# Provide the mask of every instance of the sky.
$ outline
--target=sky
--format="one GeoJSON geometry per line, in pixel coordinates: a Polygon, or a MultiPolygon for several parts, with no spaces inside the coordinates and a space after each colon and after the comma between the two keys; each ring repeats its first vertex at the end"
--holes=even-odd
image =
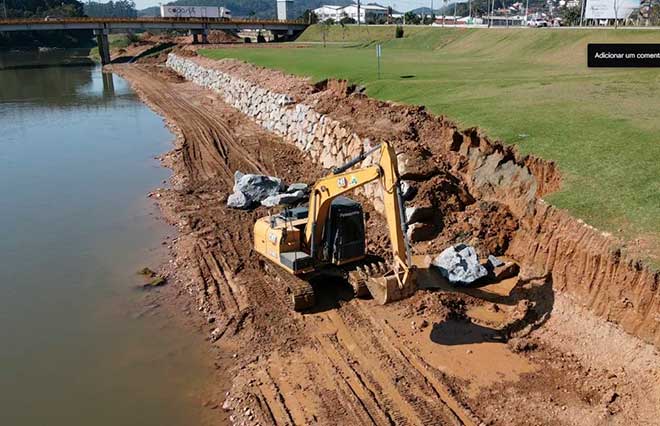
{"type": "MultiPolygon", "coordinates": [[[[426,0],[421,1],[417,0],[360,0],[364,3],[374,2],[386,6],[391,6],[396,10],[405,11],[421,7],[431,7],[431,0],[426,1],[426,0]]],[[[134,0],[136,4],[137,9],[143,9],[152,6],[159,6],[160,3],[166,3],[172,0],[160,0],[160,2],[157,0],[134,0]]],[[[433,0],[433,7],[436,9],[440,8],[443,4],[443,0],[433,0]]],[[[333,0],[326,0],[325,4],[333,4],[333,0]]],[[[102,2],[106,0],[98,0],[102,2]]],[[[274,2],[277,0],[270,0],[274,2]]]]}

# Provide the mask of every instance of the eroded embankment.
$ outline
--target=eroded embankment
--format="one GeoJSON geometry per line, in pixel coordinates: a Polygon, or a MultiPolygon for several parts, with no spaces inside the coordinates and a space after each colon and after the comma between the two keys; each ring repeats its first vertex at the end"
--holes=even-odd
{"type": "MultiPolygon", "coordinates": [[[[415,241],[426,241],[417,245],[417,251],[432,251],[439,248],[434,242],[471,242],[484,254],[508,254],[520,262],[525,276],[551,278],[554,291],[568,295],[574,302],[647,342],[660,346],[660,274],[618,250],[619,241],[544,203],[540,197],[559,188],[560,176],[554,163],[529,156],[523,157],[513,148],[489,140],[476,129],[461,130],[446,118],[433,116],[420,107],[405,106],[372,100],[353,92],[345,83],[333,82],[312,86],[306,81],[231,60],[213,61],[198,57],[169,55],[167,65],[185,78],[219,93],[226,102],[251,117],[261,126],[279,135],[302,150],[308,158],[325,168],[339,165],[382,139],[391,140],[400,154],[401,174],[411,188],[409,197],[411,238],[415,241]]],[[[380,189],[373,185],[364,190],[378,212],[382,209],[380,189]]]]}

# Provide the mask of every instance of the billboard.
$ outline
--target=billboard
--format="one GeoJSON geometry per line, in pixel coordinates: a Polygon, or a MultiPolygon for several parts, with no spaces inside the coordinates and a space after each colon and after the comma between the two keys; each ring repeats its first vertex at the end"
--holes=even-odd
{"type": "Polygon", "coordinates": [[[629,17],[634,10],[639,9],[640,5],[640,0],[587,0],[585,10],[585,19],[624,19],[629,17]]]}

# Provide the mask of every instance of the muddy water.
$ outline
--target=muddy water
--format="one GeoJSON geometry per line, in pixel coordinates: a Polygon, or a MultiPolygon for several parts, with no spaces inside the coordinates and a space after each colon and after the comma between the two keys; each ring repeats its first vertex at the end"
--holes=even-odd
{"type": "MultiPolygon", "coordinates": [[[[123,79],[101,75],[100,68],[90,67],[0,69],[0,424],[13,426],[44,425],[190,425],[200,423],[199,391],[204,382],[203,344],[187,330],[173,321],[164,309],[146,305],[151,296],[136,288],[139,279],[134,272],[144,265],[155,265],[163,259],[162,239],[173,231],[156,219],[157,212],[144,195],[169,176],[152,157],[169,149],[171,137],[160,119],[139,101],[123,79]]],[[[4,68],[34,59],[26,55],[3,55],[0,62],[4,68]]],[[[41,55],[39,62],[50,59],[41,55]]]]}

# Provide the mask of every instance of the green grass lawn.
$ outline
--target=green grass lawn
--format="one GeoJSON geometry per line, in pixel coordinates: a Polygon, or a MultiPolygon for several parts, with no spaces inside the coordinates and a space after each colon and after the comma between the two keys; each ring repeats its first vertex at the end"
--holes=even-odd
{"type": "MultiPolygon", "coordinates": [[[[330,77],[343,78],[366,86],[369,95],[376,98],[425,106],[435,113],[447,115],[463,126],[478,126],[491,136],[519,146],[521,151],[557,161],[564,176],[562,190],[546,197],[548,201],[595,226],[628,239],[641,237],[651,258],[657,259],[660,252],[660,69],[587,69],[586,64],[586,43],[591,42],[660,42],[660,31],[504,29],[491,30],[406,27],[404,39],[393,39],[394,27],[348,28],[334,26],[326,36],[326,40],[348,44],[286,49],[255,48],[207,50],[200,53],[211,58],[236,58],[318,80],[330,77]],[[382,75],[377,79],[374,40],[380,40],[383,46],[382,75]]],[[[298,40],[307,42],[320,40],[321,29],[314,25],[298,40]]]]}

